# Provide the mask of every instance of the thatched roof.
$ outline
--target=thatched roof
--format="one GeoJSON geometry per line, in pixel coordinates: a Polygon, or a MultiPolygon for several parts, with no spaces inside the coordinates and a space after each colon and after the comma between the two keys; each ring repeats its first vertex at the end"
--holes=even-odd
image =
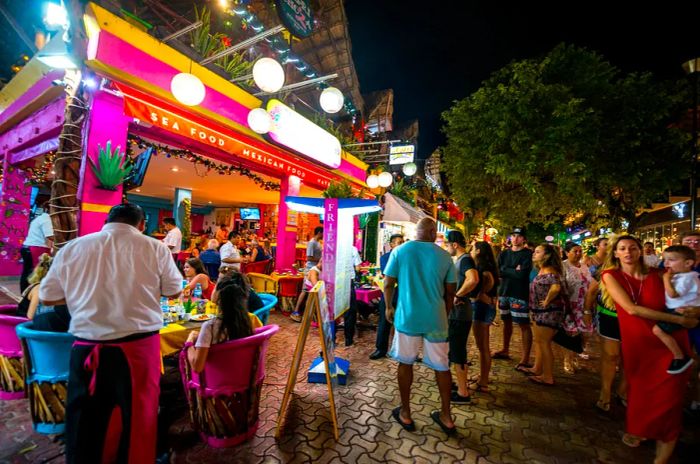
{"type": "Polygon", "coordinates": [[[366,112],[365,113],[365,120],[369,131],[373,134],[379,132],[389,132],[393,130],[393,104],[394,98],[393,89],[385,89],[370,93],[364,96],[366,112]]]}

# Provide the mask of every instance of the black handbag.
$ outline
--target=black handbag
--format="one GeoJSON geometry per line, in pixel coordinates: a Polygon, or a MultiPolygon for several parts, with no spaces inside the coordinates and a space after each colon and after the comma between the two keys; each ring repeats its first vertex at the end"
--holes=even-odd
{"type": "Polygon", "coordinates": [[[579,354],[584,352],[583,347],[584,343],[582,334],[578,333],[574,335],[569,335],[561,326],[555,334],[553,338],[553,342],[557,344],[566,349],[579,354]]]}

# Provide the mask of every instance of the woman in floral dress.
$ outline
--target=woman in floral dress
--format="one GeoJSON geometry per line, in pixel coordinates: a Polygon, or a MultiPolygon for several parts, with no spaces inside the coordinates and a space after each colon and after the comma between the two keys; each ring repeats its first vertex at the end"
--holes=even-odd
{"type": "MultiPolygon", "coordinates": [[[[587,338],[593,331],[592,314],[590,310],[584,308],[584,304],[587,292],[592,280],[588,267],[582,263],[582,247],[574,242],[567,242],[564,248],[567,258],[563,263],[565,286],[566,294],[569,301],[569,310],[565,318],[563,328],[571,335],[581,334],[587,338]]],[[[566,350],[564,358],[564,370],[572,375],[575,371],[574,352],[566,350]]],[[[582,355],[585,359],[588,355],[582,355]]]]}

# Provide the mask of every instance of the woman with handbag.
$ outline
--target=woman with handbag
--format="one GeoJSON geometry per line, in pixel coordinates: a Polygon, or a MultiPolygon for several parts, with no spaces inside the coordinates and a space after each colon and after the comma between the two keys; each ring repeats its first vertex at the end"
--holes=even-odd
{"type": "Polygon", "coordinates": [[[553,370],[553,358],[552,341],[564,318],[564,302],[562,289],[563,269],[559,252],[554,246],[545,243],[537,246],[533,254],[533,265],[540,270],[530,285],[530,305],[535,323],[534,331],[535,363],[531,369],[522,369],[531,381],[538,384],[550,386],[554,385],[553,370]]]}
{"type": "MultiPolygon", "coordinates": [[[[682,428],[683,404],[690,372],[672,375],[666,372],[672,357],[671,353],[653,333],[652,329],[657,321],[673,322],[691,328],[697,325],[697,308],[689,309],[681,316],[665,312],[664,286],[659,270],[647,268],[643,260],[641,243],[637,238],[629,235],[621,235],[610,241],[611,251],[602,274],[602,283],[614,301],[618,316],[622,342],[622,353],[628,385],[626,432],[622,441],[629,446],[636,447],[645,439],[656,439],[656,451],[655,464],[666,464],[671,457],[682,428]]],[[[677,330],[673,335],[679,345],[685,350],[690,350],[687,330],[677,330]]]]}
{"type": "MultiPolygon", "coordinates": [[[[592,279],[589,270],[582,262],[582,247],[574,242],[567,242],[564,247],[566,259],[563,263],[565,289],[569,307],[564,319],[563,328],[570,337],[580,335],[585,337],[591,334],[593,330],[591,311],[585,308],[585,298],[592,279]]],[[[575,354],[567,349],[564,353],[564,371],[570,374],[575,373],[575,354]]]]}

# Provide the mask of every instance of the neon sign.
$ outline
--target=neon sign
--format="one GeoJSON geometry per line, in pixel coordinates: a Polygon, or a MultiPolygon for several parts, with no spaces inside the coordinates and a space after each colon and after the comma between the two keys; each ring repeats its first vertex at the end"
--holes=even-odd
{"type": "Polygon", "coordinates": [[[266,108],[273,121],[273,126],[268,135],[273,141],[334,169],[339,167],[341,163],[341,145],[336,137],[302,116],[278,100],[272,98],[267,104],[266,108]]]}

